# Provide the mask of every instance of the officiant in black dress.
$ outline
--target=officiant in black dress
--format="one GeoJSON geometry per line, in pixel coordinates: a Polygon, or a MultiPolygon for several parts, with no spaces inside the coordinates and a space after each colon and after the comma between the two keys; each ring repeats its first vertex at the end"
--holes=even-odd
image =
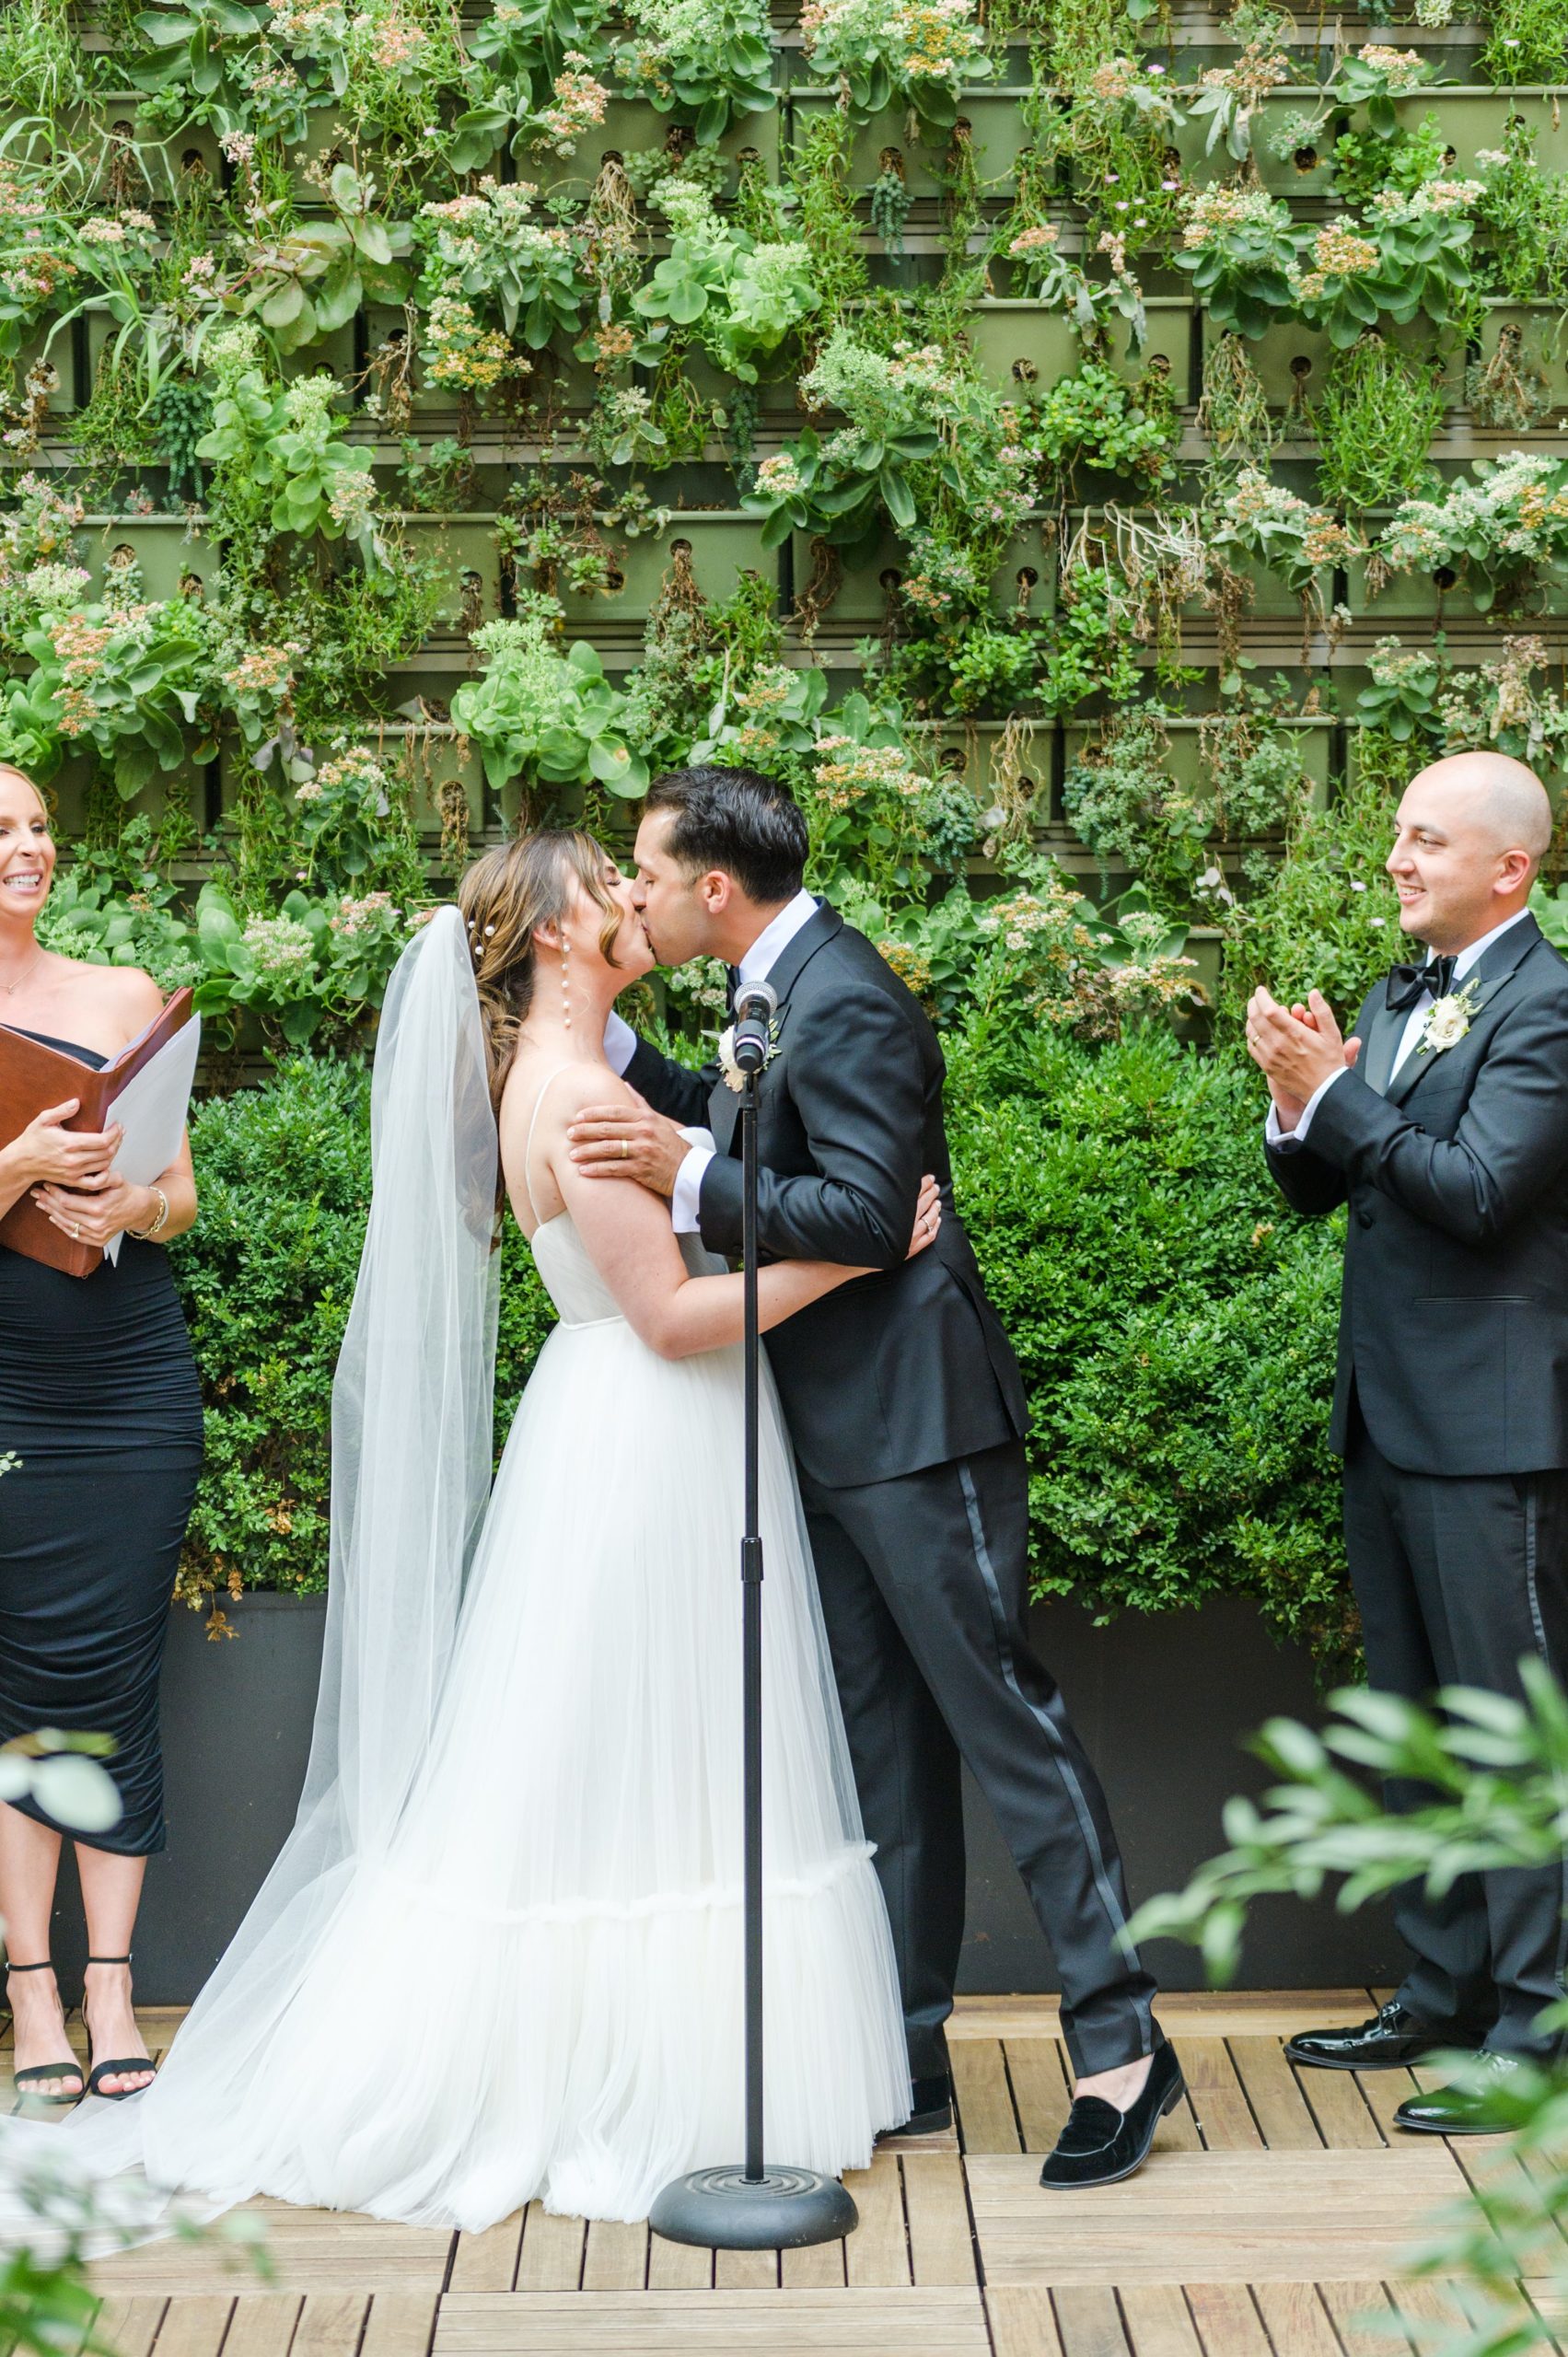
{"type": "MultiPolygon", "coordinates": [[[[67,1098],[0,1144],[0,1216],[28,1194],[67,1237],[96,1245],[124,1233],[118,1258],[79,1279],[0,1246],[0,1741],[47,1727],[108,1736],[115,1747],[105,1762],[122,1804],[116,1825],[75,1844],[90,1949],[84,2009],[92,2051],[87,2074],[71,2058],[50,1956],[50,1928],[63,1829],[33,1798],[0,1804],[0,1888],[18,2088],[51,2102],[132,2094],[152,2075],[132,2008],[131,1945],[146,1856],[165,1846],[157,1692],[168,1606],[202,1458],[202,1411],[197,1373],[164,1247],[195,1223],[196,1199],[188,1145],[153,1186],[130,1185],[111,1168],[120,1133],[85,1134],[63,1129],[75,1105],[67,1098]]],[[[79,962],[43,948],[35,934],[57,858],[42,798],[22,772],[0,765],[0,1022],[98,1070],[147,1028],[164,1004],[157,985],[140,970],[79,962]]]]}

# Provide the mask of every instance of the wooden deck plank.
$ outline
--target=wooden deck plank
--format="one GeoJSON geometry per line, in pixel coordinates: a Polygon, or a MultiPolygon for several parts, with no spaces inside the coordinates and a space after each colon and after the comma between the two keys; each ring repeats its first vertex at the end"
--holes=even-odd
{"type": "MultiPolygon", "coordinates": [[[[1417,2081],[1408,2068],[1389,2071],[1357,2073],[1344,2075],[1353,2077],[1363,2098],[1390,2146],[1402,2149],[1411,2141],[1410,2132],[1395,2126],[1393,2115],[1399,2105],[1417,2090],[1417,2081]]],[[[1313,2072],[1308,2074],[1313,2081],[1342,2074],[1326,2072],[1313,2072]]]]}
{"type": "Polygon", "coordinates": [[[1016,2153],[1021,2147],[1001,2040],[974,2038],[958,2041],[950,2050],[962,2147],[965,2152],[1016,2153]]]}
{"type": "MultiPolygon", "coordinates": [[[[445,2282],[453,2237],[448,2232],[395,2224],[353,2213],[309,2210],[280,2201],[258,2200],[242,2205],[243,2214],[262,2220],[273,2290],[319,2295],[363,2293],[367,2288],[440,2291],[445,2282]]],[[[153,2241],[98,2259],[89,2270],[92,2288],[99,2293],[158,2292],[183,2296],[223,2292],[228,2298],[255,2285],[249,2257],[226,2236],[217,2235],[200,2242],[153,2241]]]]}
{"type": "Polygon", "coordinates": [[[1323,2142],[1277,2038],[1258,2037],[1237,2037],[1228,2041],[1232,2060],[1265,2144],[1272,2150],[1320,2148],[1323,2142]]]}
{"type": "Polygon", "coordinates": [[[1275,2351],[1288,2353],[1288,2357],[1341,2357],[1340,2343],[1315,2284],[1260,2283],[1253,2286],[1253,2296],[1275,2351]]]}
{"type": "Polygon", "coordinates": [[[1125,2328],[1135,2357],[1202,2357],[1200,2342],[1183,2291],[1175,2283],[1123,2286],[1120,2294],[1125,2328]]]}
{"type": "Polygon", "coordinates": [[[1009,2038],[1003,2048],[1016,2113],[1022,2128],[1024,2150],[1035,2153],[1048,2153],[1054,2145],[1070,2110],[1070,2091],[1064,2065],[1064,2049],[1059,2039],[1043,2037],[1009,2038]]]}
{"type": "MultiPolygon", "coordinates": [[[[1502,2135],[1469,2137],[1454,2141],[1456,2160],[1475,2189],[1516,2191],[1535,2202],[1536,2190],[1527,2163],[1509,2148],[1509,2140],[1502,2135]]],[[[1564,2228],[1561,2220],[1547,2223],[1533,2264],[1527,2265],[1526,2273],[1555,2271],[1563,2262],[1564,2228]]]]}
{"type": "Polygon", "coordinates": [[[1316,2122],[1322,2142],[1333,2149],[1374,2149],[1391,2141],[1400,2131],[1389,2131],[1387,2136],[1366,2101],[1356,2073],[1307,2067],[1293,2070],[1293,2077],[1316,2122]]]}
{"type": "Polygon", "coordinates": [[[585,2235],[584,2221],[549,2213],[535,2200],[527,2206],[517,2279],[517,2292],[576,2291],[580,2285],[585,2235]]]}
{"type": "Polygon", "coordinates": [[[270,2292],[246,2292],[237,2296],[224,2345],[224,2357],[288,2357],[304,2302],[297,2293],[270,2292]]]}
{"type": "Polygon", "coordinates": [[[887,2291],[784,2291],[768,2299],[745,2292],[543,2294],[527,2300],[501,2295],[464,2295],[443,2301],[434,2357],[728,2357],[735,2351],[749,2357],[989,2357],[989,2340],[978,2290],[887,2291]]]}
{"type": "Polygon", "coordinates": [[[1057,2324],[1063,2357],[1131,2357],[1115,2291],[1107,2284],[1082,2284],[1060,2289],[1053,2294],[1057,2324]]]}
{"type": "Polygon", "coordinates": [[[1465,2310],[1452,2285],[1441,2279],[1402,2279],[1395,2284],[1386,2286],[1396,2313],[1419,2324],[1456,2328],[1465,2323],[1465,2310]]]}
{"type": "Polygon", "coordinates": [[[847,2173],[844,2181],[855,2201],[860,2217],[859,2229],[844,2245],[847,2280],[851,2288],[909,2287],[912,2282],[900,2165],[897,2156],[884,2152],[875,2154],[867,2171],[847,2173]]]}
{"type": "Polygon", "coordinates": [[[1049,2291],[1028,2287],[1000,2287],[984,2294],[994,2357],[1063,2357],[1062,2344],[1049,2291]]]}
{"type": "MultiPolygon", "coordinates": [[[[1192,2034],[1198,2025],[1204,2036],[1260,2035],[1283,2037],[1335,2021],[1362,2021],[1375,2008],[1365,1987],[1312,1991],[1161,1991],[1157,2012],[1167,2035],[1192,2034]]],[[[958,1996],[945,2030],[949,2042],[969,2038],[1060,2037],[1059,2000],[1048,1996],[970,1994],[958,1996]]]]}
{"type": "Polygon", "coordinates": [[[1388,2324],[1392,2312],[1388,2296],[1381,2281],[1323,2282],[1320,2293],[1337,2328],[1346,2357],[1388,2357],[1391,2343],[1388,2324]]]}
{"type": "MultiPolygon", "coordinates": [[[[974,2285],[977,2280],[963,2166],[954,2154],[904,2155],[901,2162],[913,2283],[918,2287],[974,2285]]],[[[1022,2165],[1035,2174],[1027,2159],[1022,2165]]]]}
{"type": "Polygon", "coordinates": [[[511,2292],[516,2281],[524,2227],[524,2213],[519,2211],[482,2233],[459,2233],[447,2287],[452,2290],[480,2293],[511,2292]]]}
{"type": "Polygon", "coordinates": [[[846,2286],[845,2245],[842,2240],[795,2249],[787,2249],[780,2252],[780,2282],[784,2290],[835,2290],[846,2286]]]}
{"type": "Polygon", "coordinates": [[[1226,2046],[1218,2037],[1175,2038],[1174,2041],[1204,2148],[1210,2151],[1261,2150],[1263,2142],[1226,2046]]]}
{"type": "Polygon", "coordinates": [[[357,2357],[369,2306],[367,2293],[360,2290],[353,2293],[316,2293],[305,2299],[292,2346],[292,2357],[357,2357]]]}
{"type": "Polygon", "coordinates": [[[779,2254],[775,2251],[750,2252],[717,2250],[714,2254],[714,2289],[717,2292],[775,2292],[779,2285],[779,2254]]]}
{"type": "Polygon", "coordinates": [[[1236,2151],[1165,2154],[1121,2186],[1052,2193],[1046,2231],[1031,2156],[977,2155],[967,2165],[970,2198],[986,2282],[1047,2284],[1051,2287],[1177,2281],[1227,2282],[1358,2281],[1397,2274],[1438,2204],[1459,2194],[1463,2181],[1446,2148],[1419,2142],[1400,2152],[1236,2151]]]}
{"type": "Polygon", "coordinates": [[[148,2294],[109,2298],[100,2305],[93,2328],[94,2338],[114,2352],[114,2357],[148,2357],[163,2318],[167,2302],[161,2295],[148,2294]]]}
{"type": "Polygon", "coordinates": [[[712,2288],[714,2254],[712,2250],[671,2242],[650,2233],[647,2284],[650,2291],[684,2291],[712,2288]]]}
{"type": "Polygon", "coordinates": [[[599,2220],[588,2223],[581,2282],[585,2292],[611,2292],[642,2290],[646,2283],[650,2234],[646,2224],[599,2220]]]}
{"type": "Polygon", "coordinates": [[[1224,2282],[1215,2283],[1188,2283],[1184,2289],[1205,2357],[1275,2357],[1247,2282],[1224,2282]]]}
{"type": "MultiPolygon", "coordinates": [[[[427,2357],[434,2340],[439,2296],[423,2292],[392,2292],[374,2293],[360,2351],[360,2357],[427,2357]]],[[[224,2357],[230,2357],[230,2344],[226,2343],[224,2357]]]]}
{"type": "Polygon", "coordinates": [[[216,2357],[229,2323],[233,2295],[196,2294],[169,2298],[155,2346],[159,2357],[216,2357]]]}

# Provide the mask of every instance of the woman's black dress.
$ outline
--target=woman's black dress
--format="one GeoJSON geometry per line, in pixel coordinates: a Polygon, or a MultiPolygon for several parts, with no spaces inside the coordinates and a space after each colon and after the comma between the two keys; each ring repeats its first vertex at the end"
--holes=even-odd
{"type": "MultiPolygon", "coordinates": [[[[202,1402],[192,1349],[164,1248],[124,1238],[116,1266],[106,1260],[87,1279],[74,1278],[0,1246],[0,1460],[11,1453],[21,1462],[0,1477],[0,1741],[44,1727],[108,1734],[116,1748],[105,1764],[120,1790],[122,1817],[91,1846],[129,1856],[165,1847],[157,1689],[170,1598],[202,1457],[202,1402]]],[[[97,1069],[105,1060],[75,1043],[45,1039],[97,1069]]],[[[46,1825],[55,1822],[32,1800],[11,1804],[46,1825]]]]}

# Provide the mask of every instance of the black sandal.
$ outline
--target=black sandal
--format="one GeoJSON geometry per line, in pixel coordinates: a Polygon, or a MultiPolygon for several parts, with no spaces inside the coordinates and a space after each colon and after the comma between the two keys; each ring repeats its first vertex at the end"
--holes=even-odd
{"type": "MultiPolygon", "coordinates": [[[[33,2100],[64,2107],[77,2104],[87,2091],[81,2064],[71,2055],[60,2061],[29,2067],[13,2073],[13,2082],[17,2093],[33,2100]],[[45,2080],[59,2079],[74,2073],[79,2083],[74,2091],[51,2094],[34,2093],[35,2084],[45,2080]]],[[[38,1963],[23,1965],[6,1960],[6,1974],[54,1969],[49,1959],[38,1963]]]]}
{"type": "MultiPolygon", "coordinates": [[[[148,2074],[148,2084],[156,2073],[156,2065],[147,2055],[121,2059],[109,2059],[94,2064],[90,2022],[87,2023],[88,2041],[88,2065],[85,2093],[107,2101],[120,2101],[146,2091],[145,2086],[108,2090],[99,2084],[108,2075],[121,2076],[145,2073],[148,2074]]],[[[132,1965],[132,1956],[127,1955],[114,1957],[87,1956],[87,1965],[132,1965]]],[[[86,2001],[84,1993],[83,2016],[87,2023],[86,2001]]]]}

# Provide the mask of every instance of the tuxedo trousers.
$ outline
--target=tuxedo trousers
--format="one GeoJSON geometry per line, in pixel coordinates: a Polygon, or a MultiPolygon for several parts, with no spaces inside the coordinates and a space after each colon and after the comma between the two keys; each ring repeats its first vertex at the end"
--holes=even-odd
{"type": "MultiPolygon", "coordinates": [[[[1344,1469],[1344,1524],[1350,1573],[1363,1620],[1370,1686],[1426,1705],[1439,1687],[1462,1684],[1517,1699],[1522,1691],[1518,1664],[1528,1655],[1542,1660],[1561,1681],[1568,1671],[1568,1471],[1438,1477],[1399,1469],[1377,1450],[1353,1393],[1344,1469]]],[[[1399,1991],[1400,2001],[1426,2022],[1501,2052],[1554,2059],[1563,2050],[1562,2034],[1538,2031],[1536,2017],[1561,1995],[1568,1950],[1567,1887],[1561,1859],[1548,1866],[1463,1875],[1438,1898],[1411,1884],[1395,1894],[1396,1924],[1414,1957],[1399,1991]]],[[[1386,1795],[1391,1808],[1417,1807],[1434,1796],[1422,1785],[1392,1782],[1386,1795]]]]}
{"type": "Polygon", "coordinates": [[[944,2026],[951,2010],[965,1917],[965,1862],[960,1761],[968,1762],[994,1812],[1058,1967],[1063,2035],[1079,2074],[1109,2069],[1152,2052],[1154,1980],[1121,1943],[1129,1910],[1121,1860],[1102,1787],[1068,1717],[1058,1688],[1028,1643],[1028,1477],[1023,1443],[1014,1442],[875,1484],[826,1488],[801,1475],[801,1490],[862,1811],[889,1916],[905,2012],[912,2078],[929,2079],[947,2070],[944,2026]]]}

